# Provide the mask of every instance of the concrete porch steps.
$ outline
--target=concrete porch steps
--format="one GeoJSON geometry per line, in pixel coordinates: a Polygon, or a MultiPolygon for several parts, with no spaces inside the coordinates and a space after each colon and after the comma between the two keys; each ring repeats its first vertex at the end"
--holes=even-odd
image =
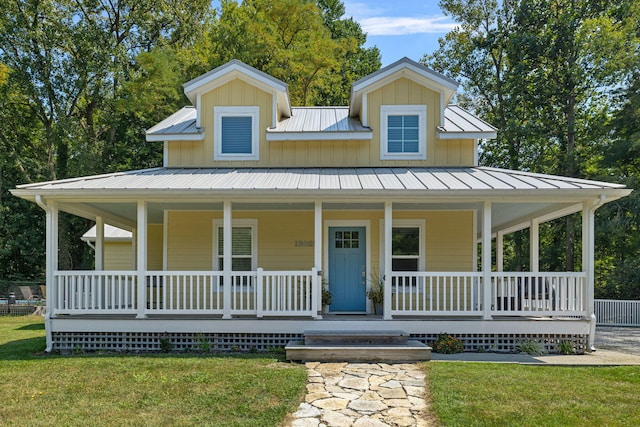
{"type": "Polygon", "coordinates": [[[304,332],[305,341],[290,341],[285,348],[287,360],[298,361],[341,362],[406,362],[427,361],[431,359],[431,348],[418,341],[409,340],[409,334],[403,331],[393,330],[364,331],[358,330],[329,331],[313,330],[304,332]]]}

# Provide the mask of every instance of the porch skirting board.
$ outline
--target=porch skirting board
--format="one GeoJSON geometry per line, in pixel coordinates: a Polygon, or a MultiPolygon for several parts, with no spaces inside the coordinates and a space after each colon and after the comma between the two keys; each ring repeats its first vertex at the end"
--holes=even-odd
{"type": "Polygon", "coordinates": [[[161,351],[160,341],[170,340],[174,351],[189,351],[201,348],[203,340],[208,341],[211,351],[267,351],[284,348],[290,340],[302,340],[305,329],[341,330],[348,329],[387,329],[391,327],[407,331],[412,339],[430,346],[440,333],[448,333],[462,340],[466,351],[514,352],[521,341],[536,340],[549,352],[556,352],[561,341],[571,341],[578,351],[588,351],[588,322],[578,319],[556,320],[480,321],[458,320],[406,321],[399,320],[391,322],[379,320],[342,322],[338,321],[319,321],[263,320],[259,322],[243,320],[147,320],[52,319],[53,350],[64,352],[80,349],[86,351],[147,352],[161,351]]]}

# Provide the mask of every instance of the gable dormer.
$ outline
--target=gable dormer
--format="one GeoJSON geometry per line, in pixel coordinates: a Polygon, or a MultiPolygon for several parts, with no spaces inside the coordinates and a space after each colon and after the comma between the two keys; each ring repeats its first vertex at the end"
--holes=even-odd
{"type": "Polygon", "coordinates": [[[291,107],[288,93],[287,84],[237,60],[232,61],[184,84],[185,93],[193,105],[183,108],[147,131],[147,140],[165,142],[165,166],[186,167],[353,167],[384,166],[471,166],[476,164],[477,139],[495,137],[496,129],[461,108],[449,103],[458,87],[456,82],[411,60],[405,58],[353,83],[349,106],[321,107],[291,107]]]}

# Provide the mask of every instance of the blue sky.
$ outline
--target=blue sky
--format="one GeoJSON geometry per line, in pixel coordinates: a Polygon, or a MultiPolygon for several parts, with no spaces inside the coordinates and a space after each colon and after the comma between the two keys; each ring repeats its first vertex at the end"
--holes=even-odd
{"type": "Polygon", "coordinates": [[[443,36],[455,26],[454,22],[442,13],[436,0],[343,0],[346,10],[345,16],[354,18],[361,26],[363,30],[367,35],[367,47],[375,45],[380,49],[383,67],[405,56],[416,61],[420,60],[425,53],[432,53],[438,46],[438,38],[443,36]]]}

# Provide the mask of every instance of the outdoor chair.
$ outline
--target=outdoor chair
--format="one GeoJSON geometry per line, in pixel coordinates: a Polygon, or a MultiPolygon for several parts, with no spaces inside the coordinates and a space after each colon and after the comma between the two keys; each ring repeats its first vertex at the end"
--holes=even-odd
{"type": "Polygon", "coordinates": [[[28,303],[36,301],[38,299],[37,296],[33,295],[31,288],[28,286],[19,286],[20,292],[22,293],[23,299],[27,300],[28,303]]]}
{"type": "Polygon", "coordinates": [[[46,287],[45,285],[41,285],[39,286],[40,292],[40,297],[42,300],[46,300],[46,287]]]}

